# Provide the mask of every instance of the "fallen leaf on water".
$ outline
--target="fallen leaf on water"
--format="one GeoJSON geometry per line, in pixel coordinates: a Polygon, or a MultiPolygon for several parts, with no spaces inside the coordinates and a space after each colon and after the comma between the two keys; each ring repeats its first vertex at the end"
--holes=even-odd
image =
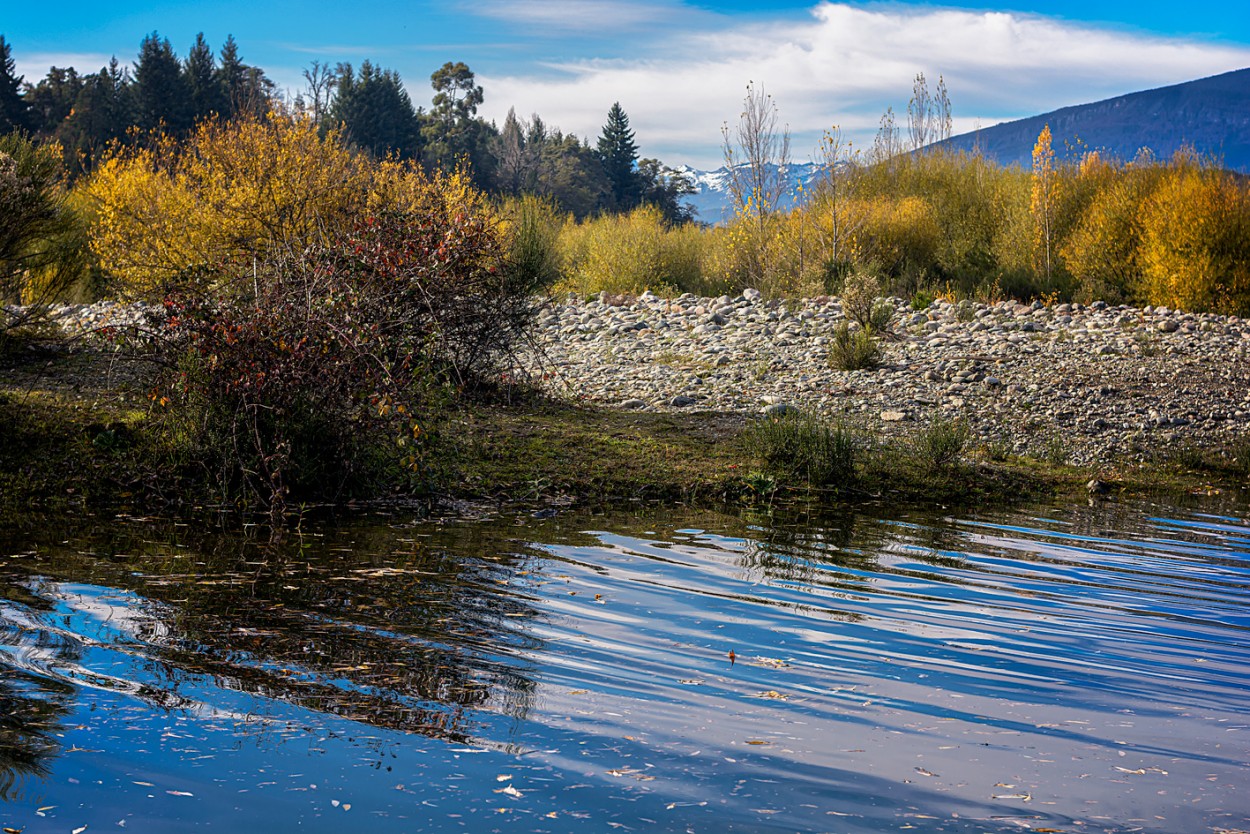
{"type": "Polygon", "coordinates": [[[1031,794],[1025,793],[1017,793],[1019,794],[992,795],[992,798],[997,800],[1002,799],[1015,799],[1028,802],[1032,799],[1031,794]]]}
{"type": "Polygon", "coordinates": [[[567,693],[570,695],[576,695],[585,694],[589,691],[585,689],[580,689],[576,690],[572,690],[567,693]]]}
{"type": "Polygon", "coordinates": [[[767,745],[771,743],[765,740],[753,739],[749,739],[745,742],[750,745],[767,745]]]}
{"type": "Polygon", "coordinates": [[[508,785],[503,788],[493,791],[496,793],[502,793],[519,799],[522,795],[520,791],[511,785],[508,785]]]}
{"type": "Polygon", "coordinates": [[[730,660],[731,666],[735,664],[736,658],[736,653],[731,649],[728,653],[728,659],[730,660]]]}
{"type": "Polygon", "coordinates": [[[753,697],[761,698],[787,700],[790,698],[790,695],[780,693],[775,690],[766,690],[768,691],[761,692],[753,697]]]}
{"type": "Polygon", "coordinates": [[[71,834],[81,834],[89,827],[85,825],[80,827],[73,830],[71,834]]]}
{"type": "Polygon", "coordinates": [[[508,781],[513,777],[509,774],[502,774],[497,776],[496,777],[496,781],[501,782],[508,781]]]}
{"type": "Polygon", "coordinates": [[[22,834],[23,829],[14,828],[10,827],[4,827],[3,830],[4,834],[22,834]]]}
{"type": "Polygon", "coordinates": [[[1145,769],[1129,769],[1115,765],[1114,769],[1118,771],[1126,774],[1139,775],[1145,775],[1146,772],[1145,769]]]}
{"type": "Polygon", "coordinates": [[[195,795],[193,793],[184,791],[168,790],[165,792],[169,795],[183,797],[192,797],[195,795]]]}
{"type": "Polygon", "coordinates": [[[928,770],[922,767],[914,767],[915,771],[925,776],[932,777],[938,777],[939,775],[928,770]]]}

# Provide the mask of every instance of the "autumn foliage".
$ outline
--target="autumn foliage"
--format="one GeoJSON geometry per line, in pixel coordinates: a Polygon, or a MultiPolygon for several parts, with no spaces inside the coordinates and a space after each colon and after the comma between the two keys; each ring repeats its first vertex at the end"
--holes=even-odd
{"type": "Polygon", "coordinates": [[[506,223],[463,173],[426,173],[408,162],[372,159],[353,152],[333,130],[323,135],[307,120],[277,115],[233,123],[206,123],[181,144],[159,136],[148,147],[118,150],[82,187],[94,206],[92,249],[124,295],[163,298],[166,314],[159,326],[157,349],[169,368],[152,399],[166,436],[186,464],[208,468],[224,499],[281,510],[291,500],[321,500],[421,483],[428,475],[425,459],[434,392],[454,390],[497,373],[508,362],[531,317],[535,277],[510,263],[506,223]]]}

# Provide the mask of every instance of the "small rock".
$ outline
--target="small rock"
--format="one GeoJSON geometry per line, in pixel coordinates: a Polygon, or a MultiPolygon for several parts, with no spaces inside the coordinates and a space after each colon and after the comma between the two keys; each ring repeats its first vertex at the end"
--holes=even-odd
{"type": "Polygon", "coordinates": [[[620,407],[624,409],[633,410],[640,409],[646,407],[647,403],[643,400],[636,398],[631,398],[625,400],[620,403],[620,407]]]}
{"type": "Polygon", "coordinates": [[[1157,326],[1160,332],[1169,333],[1174,333],[1180,329],[1180,324],[1176,321],[1169,318],[1160,321],[1157,326]]]}
{"type": "Polygon", "coordinates": [[[760,300],[762,294],[759,290],[752,288],[743,289],[742,296],[747,302],[755,302],[760,300]]]}
{"type": "Polygon", "coordinates": [[[696,398],[682,395],[677,395],[668,400],[668,406],[676,408],[682,408],[690,406],[697,402],[696,398]]]}
{"type": "Polygon", "coordinates": [[[880,419],[885,422],[898,422],[906,420],[907,416],[906,412],[900,411],[887,410],[880,413],[880,419]]]}
{"type": "Polygon", "coordinates": [[[1110,484],[1097,478],[1089,480],[1086,486],[1088,492],[1092,495],[1096,495],[1100,496],[1108,494],[1110,490],[1110,484]]]}
{"type": "Polygon", "coordinates": [[[789,415],[798,415],[799,409],[788,403],[774,403],[765,407],[762,412],[765,416],[772,417],[781,417],[789,415]]]}

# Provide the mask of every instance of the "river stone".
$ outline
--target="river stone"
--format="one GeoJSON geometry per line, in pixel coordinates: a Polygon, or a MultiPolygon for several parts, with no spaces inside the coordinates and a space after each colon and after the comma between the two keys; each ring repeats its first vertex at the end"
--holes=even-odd
{"type": "Polygon", "coordinates": [[[799,409],[788,403],[775,403],[767,406],[761,411],[765,416],[772,417],[781,417],[789,415],[798,415],[799,409]]]}
{"type": "Polygon", "coordinates": [[[647,404],[644,400],[636,398],[630,398],[620,402],[620,407],[624,409],[633,410],[645,408],[647,404]]]}
{"type": "Polygon", "coordinates": [[[1164,319],[1157,324],[1158,330],[1165,333],[1174,333],[1180,329],[1180,324],[1176,321],[1172,319],[1164,319]]]}
{"type": "Polygon", "coordinates": [[[880,419],[884,422],[898,422],[906,420],[907,416],[906,412],[890,410],[880,412],[880,419]]]}

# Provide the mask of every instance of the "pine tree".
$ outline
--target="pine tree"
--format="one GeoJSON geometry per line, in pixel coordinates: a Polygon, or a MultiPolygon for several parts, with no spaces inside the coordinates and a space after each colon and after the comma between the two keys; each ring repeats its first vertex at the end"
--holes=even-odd
{"type": "Polygon", "coordinates": [[[46,77],[37,84],[27,89],[24,99],[27,106],[31,129],[38,135],[45,136],[54,134],[65,120],[69,118],[74,107],[75,102],[83,87],[83,81],[74,68],[60,68],[53,66],[46,77]]]}
{"type": "Polygon", "coordinates": [[[485,100],[482,87],[476,84],[475,75],[466,64],[448,62],[431,75],[431,85],[435,91],[432,109],[422,128],[424,143],[423,156],[432,165],[448,170],[467,162],[476,186],[485,187],[491,181],[495,159],[491,150],[496,130],[476,117],[477,107],[485,100]]]}
{"type": "Polygon", "coordinates": [[[29,109],[21,94],[23,77],[16,74],[15,62],[11,55],[11,47],[0,34],[0,134],[6,134],[15,130],[25,130],[30,128],[30,118],[29,109]]]}
{"type": "Polygon", "coordinates": [[[57,138],[65,148],[67,166],[72,173],[90,170],[94,157],[111,142],[122,138],[132,123],[129,76],[117,59],[113,59],[96,74],[86,76],[73,107],[73,113],[57,133],[57,138]]]}
{"type": "Polygon", "coordinates": [[[175,133],[189,129],[193,123],[189,102],[190,91],[179,62],[168,40],[154,32],[143,39],[134,74],[135,112],[137,126],[150,131],[164,126],[175,133]]]}
{"type": "Polygon", "coordinates": [[[228,111],[224,89],[216,67],[214,56],[202,32],[197,34],[195,42],[189,53],[184,66],[184,74],[190,94],[190,109],[193,122],[219,115],[225,115],[228,111]]]}
{"type": "Polygon", "coordinates": [[[216,73],[224,98],[223,115],[230,117],[243,113],[262,117],[268,112],[276,87],[261,69],[247,65],[240,58],[237,44],[230,34],[222,48],[216,73]]]}
{"type": "Polygon", "coordinates": [[[634,165],[638,158],[638,149],[634,139],[634,132],[630,130],[628,117],[618,101],[609,109],[607,121],[598,140],[597,151],[611,187],[611,197],[614,208],[619,211],[628,211],[640,203],[640,188],[634,165]]]}
{"type": "Polygon", "coordinates": [[[357,75],[350,64],[342,63],[336,68],[337,88],[329,114],[330,124],[343,124],[350,141],[380,158],[393,151],[406,158],[415,158],[420,151],[417,114],[397,72],[376,67],[366,59],[357,75]]]}

